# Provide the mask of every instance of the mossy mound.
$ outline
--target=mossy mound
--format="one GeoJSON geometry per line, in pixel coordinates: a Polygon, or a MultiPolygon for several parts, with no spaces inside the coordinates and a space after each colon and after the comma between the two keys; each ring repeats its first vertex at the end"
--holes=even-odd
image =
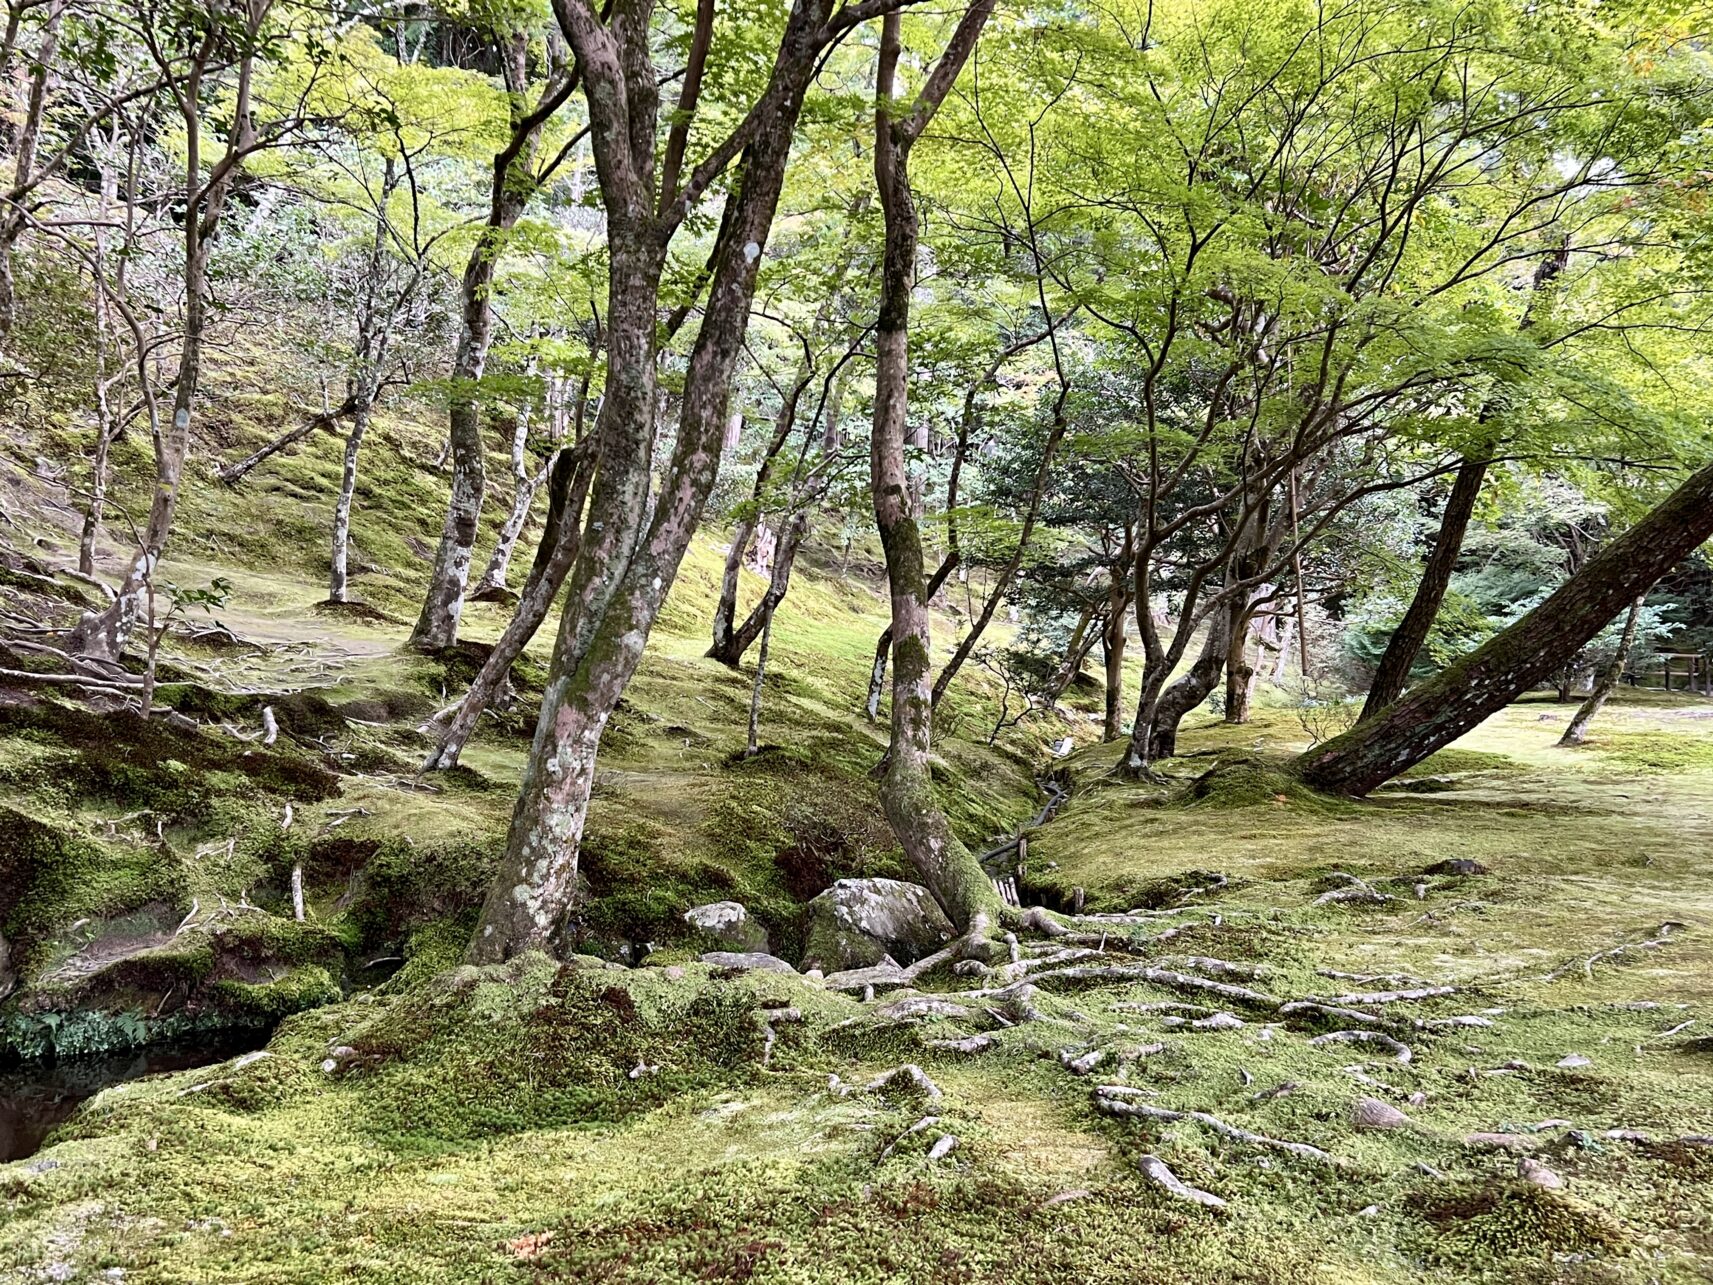
{"type": "Polygon", "coordinates": [[[1621,1252],[1629,1246],[1631,1237],[1607,1214],[1583,1205],[1569,1196],[1521,1181],[1494,1181],[1477,1184],[1460,1184],[1412,1196],[1409,1207],[1434,1230],[1434,1255],[1441,1260],[1460,1261],[1473,1256],[1533,1257],[1559,1253],[1593,1254],[1621,1252]]]}
{"type": "Polygon", "coordinates": [[[1289,805],[1329,813],[1347,810],[1348,804],[1310,789],[1278,763],[1254,754],[1228,752],[1220,755],[1214,765],[1199,775],[1168,802],[1181,806],[1229,809],[1289,805]]]}
{"type": "Polygon", "coordinates": [[[362,1079],[363,1126],[397,1144],[430,1146],[521,1131],[618,1120],[699,1089],[745,1082],[759,1061],[764,1031],[753,1015],[761,993],[751,986],[709,982],[707,969],[623,971],[586,958],[560,965],[538,954],[486,969],[458,968],[397,996],[379,1015],[342,1035],[341,1077],[362,1079]]]}
{"type": "Polygon", "coordinates": [[[257,790],[302,803],[334,798],[340,791],[339,779],[323,764],[293,752],[255,747],[163,721],[151,721],[128,709],[98,712],[43,699],[0,702],[0,736],[16,737],[63,752],[8,766],[0,775],[0,783],[69,800],[100,799],[178,819],[202,816],[216,797],[257,790]]]}

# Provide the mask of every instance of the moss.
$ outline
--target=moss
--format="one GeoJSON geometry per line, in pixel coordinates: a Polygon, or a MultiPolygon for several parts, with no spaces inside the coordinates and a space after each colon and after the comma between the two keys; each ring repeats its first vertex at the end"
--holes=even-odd
{"type": "Polygon", "coordinates": [[[1557,1252],[1595,1253],[1620,1251],[1628,1246],[1630,1238],[1610,1217],[1567,1196],[1522,1181],[1456,1185],[1412,1196],[1409,1206],[1435,1230],[1435,1255],[1456,1262],[1473,1255],[1534,1256],[1557,1252]]]}
{"type": "Polygon", "coordinates": [[[1238,753],[1221,754],[1213,766],[1194,778],[1179,796],[1170,801],[1189,807],[1236,808],[1294,806],[1326,813],[1334,813],[1349,808],[1344,802],[1312,791],[1279,765],[1258,756],[1238,753]]]}
{"type": "Polygon", "coordinates": [[[96,844],[57,829],[12,808],[0,807],[0,932],[10,944],[14,968],[34,966],[49,934],[77,919],[117,916],[157,900],[175,900],[183,894],[183,876],[148,849],[122,844],[96,844]]]}
{"type": "Polygon", "coordinates": [[[1671,773],[1713,769],[1713,740],[1662,732],[1611,732],[1602,730],[1584,744],[1583,751],[1591,751],[1614,764],[1628,770],[1655,773],[1671,773]]]}
{"type": "Polygon", "coordinates": [[[473,912],[481,904],[498,867],[499,851],[496,845],[475,839],[458,839],[418,846],[400,838],[325,842],[311,853],[318,869],[337,884],[341,870],[348,881],[360,872],[358,893],[347,912],[361,942],[370,946],[402,941],[419,928],[473,912]]]}
{"type": "Polygon", "coordinates": [[[340,997],[340,987],[324,966],[310,964],[293,968],[281,977],[265,981],[225,979],[214,982],[205,991],[201,1001],[203,1007],[223,1025],[268,1025],[287,1015],[332,1002],[340,997]]]}

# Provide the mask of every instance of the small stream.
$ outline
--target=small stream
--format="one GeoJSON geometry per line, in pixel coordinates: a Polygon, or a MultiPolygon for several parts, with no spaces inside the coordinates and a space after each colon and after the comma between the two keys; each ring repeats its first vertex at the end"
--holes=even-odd
{"type": "Polygon", "coordinates": [[[34,1155],[52,1129],[70,1117],[79,1105],[106,1087],[149,1075],[178,1071],[219,1062],[263,1046],[272,1032],[267,1027],[210,1033],[188,1040],[159,1043],[114,1054],[0,1066],[0,1164],[34,1155]]]}

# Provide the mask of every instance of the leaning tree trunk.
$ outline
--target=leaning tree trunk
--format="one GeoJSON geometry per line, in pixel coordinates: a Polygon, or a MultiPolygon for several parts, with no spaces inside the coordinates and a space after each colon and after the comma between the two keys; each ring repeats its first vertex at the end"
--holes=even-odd
{"type": "Polygon", "coordinates": [[[1648,595],[1644,591],[1631,604],[1617,647],[1597,677],[1588,696],[1576,712],[1558,743],[1561,747],[1579,746],[1584,742],[1588,726],[1598,714],[1617,686],[1626,670],[1639,628],[1640,617],[1648,595]]]}
{"type": "Polygon", "coordinates": [[[1713,534],[1713,465],[1697,472],[1623,536],[1611,542],[1534,610],[1429,681],[1419,684],[1377,717],[1310,751],[1297,760],[1296,771],[1314,788],[1349,795],[1364,794],[1456,739],[1551,674],[1629,604],[1713,534]]]}
{"type": "MultiPolygon", "coordinates": [[[[1397,700],[1407,686],[1410,673],[1443,604],[1488,467],[1488,460],[1467,455],[1456,475],[1432,550],[1406,615],[1387,644],[1358,722],[1366,721],[1397,700]]],[[[1568,262],[1568,238],[1543,257],[1532,278],[1529,300],[1518,330],[1529,331],[1539,316],[1538,307],[1549,298],[1549,289],[1568,262]]],[[[1487,420],[1492,407],[1484,407],[1479,418],[1487,420]]],[[[1302,638],[1305,660],[1308,639],[1302,638]]]]}
{"type": "Polygon", "coordinates": [[[799,508],[785,523],[776,547],[768,585],[761,599],[742,622],[721,629],[716,622],[715,644],[706,654],[724,664],[736,667],[748,649],[770,626],[773,615],[788,592],[794,562],[807,529],[809,515],[807,509],[799,508]]]}
{"type": "Polygon", "coordinates": [[[1230,613],[1219,611],[1211,618],[1202,649],[1188,671],[1161,692],[1148,716],[1151,762],[1175,756],[1177,735],[1182,719],[1205,700],[1214,690],[1227,661],[1230,613]]]}
{"type": "Polygon", "coordinates": [[[1375,673],[1361,716],[1363,722],[1373,717],[1403,694],[1409,675],[1437,617],[1450,583],[1488,467],[1485,459],[1466,459],[1457,471],[1435,541],[1409,607],[1388,642],[1375,673]]]}
{"type": "Polygon", "coordinates": [[[581,518],[593,469],[593,454],[586,449],[564,450],[553,462],[549,485],[549,513],[536,558],[512,618],[484,662],[422,770],[446,770],[455,766],[483,711],[490,707],[507,684],[511,669],[543,623],[578,555],[582,534],[581,518]]]}
{"type": "Polygon", "coordinates": [[[1226,724],[1240,725],[1249,723],[1251,714],[1250,706],[1257,669],[1249,662],[1249,641],[1253,611],[1251,596],[1246,592],[1233,601],[1229,627],[1226,665],[1226,696],[1223,720],[1226,724]]]}
{"type": "Polygon", "coordinates": [[[993,0],[975,0],[962,19],[914,110],[895,120],[894,77],[900,52],[900,18],[896,10],[884,17],[877,79],[875,172],[886,227],[880,299],[875,335],[875,381],[871,465],[873,503],[889,577],[892,624],[891,744],[879,793],[892,830],[928,888],[957,929],[974,940],[985,936],[1003,913],[999,897],[975,857],[956,836],[935,797],[931,768],[932,682],[930,620],[916,489],[907,471],[908,331],[918,237],[918,219],[908,179],[908,152],[947,91],[993,6],[993,0]]]}

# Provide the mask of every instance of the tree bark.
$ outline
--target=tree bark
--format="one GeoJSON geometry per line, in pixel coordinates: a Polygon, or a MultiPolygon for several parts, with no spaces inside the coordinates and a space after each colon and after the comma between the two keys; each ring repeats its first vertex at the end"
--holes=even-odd
{"type": "Polygon", "coordinates": [[[517,543],[527,522],[536,493],[547,476],[551,464],[531,473],[528,464],[526,450],[530,417],[527,412],[519,415],[514,431],[511,450],[511,469],[514,481],[514,493],[511,508],[501,530],[496,546],[472,596],[477,599],[505,596],[509,566],[517,543]]]}
{"type": "MultiPolygon", "coordinates": [[[[150,414],[156,473],[149,514],[140,545],[112,603],[102,611],[86,613],[68,637],[67,651],[116,663],[140,618],[171,529],[189,445],[208,321],[210,254],[239,163],[254,143],[254,118],[250,106],[254,61],[249,51],[240,57],[232,116],[239,123],[206,181],[203,175],[201,101],[205,75],[213,64],[214,45],[205,42],[187,74],[180,100],[187,135],[184,172],[183,267],[185,310],[171,422],[164,427],[150,414]]],[[[267,11],[266,4],[253,0],[248,14],[254,35],[267,11]]]]}
{"type": "MultiPolygon", "coordinates": [[[[604,23],[585,0],[555,0],[554,10],[582,65],[596,162],[607,216],[610,263],[606,394],[596,432],[599,464],[533,745],[501,864],[466,955],[472,963],[495,962],[529,949],[553,949],[566,941],[578,895],[578,859],[602,733],[633,673],[714,485],[733,377],[803,100],[826,43],[833,38],[831,0],[796,0],[788,14],[771,78],[739,131],[702,163],[682,192],[656,188],[654,158],[659,78],[649,56],[651,0],[617,0],[604,23]],[[708,298],[685,373],[676,441],[656,505],[648,507],[655,409],[657,310],[665,250],[693,200],[740,149],[743,155],[715,251],[708,298]]],[[[672,130],[687,129],[695,106],[681,98],[672,130]]],[[[712,21],[712,4],[698,9],[698,21],[712,21]]]]}
{"type": "Polygon", "coordinates": [[[1443,604],[1488,468],[1486,459],[1465,459],[1458,469],[1433,546],[1408,609],[1389,640],[1373,678],[1359,721],[1367,721],[1397,699],[1406,687],[1410,673],[1443,604]]]}
{"type": "Polygon", "coordinates": [[[1219,611],[1210,620],[1202,648],[1189,671],[1162,691],[1148,717],[1149,727],[1150,762],[1176,756],[1176,735],[1182,719],[1205,700],[1214,689],[1226,664],[1229,648],[1230,612],[1219,611]]]}
{"type": "Polygon", "coordinates": [[[931,771],[932,682],[930,620],[916,490],[907,469],[908,333],[918,237],[918,218],[909,184],[908,153],[954,80],[993,7],[993,0],[977,0],[969,6],[912,110],[900,118],[894,99],[894,77],[901,50],[899,14],[884,17],[876,91],[875,170],[885,229],[880,303],[876,328],[874,414],[870,461],[874,509],[890,580],[892,670],[891,745],[880,787],[881,802],[895,835],[931,893],[960,932],[978,940],[996,925],[1003,910],[992,884],[973,855],[955,835],[935,797],[931,771]]]}
{"type": "Polygon", "coordinates": [[[450,647],[457,639],[485,490],[485,462],[479,390],[491,342],[493,323],[491,296],[498,263],[509,233],[521,216],[535,188],[533,165],[541,134],[566,86],[550,87],[536,110],[524,114],[521,97],[527,81],[528,38],[519,30],[508,38],[504,61],[513,104],[512,134],[506,148],[495,157],[489,213],[465,268],[461,285],[460,332],[451,373],[449,439],[452,473],[451,496],[421,612],[409,640],[412,646],[428,652],[450,647]]]}
{"type": "Polygon", "coordinates": [[[370,419],[369,406],[363,405],[354,413],[352,426],[346,441],[343,462],[341,486],[334,512],[328,599],[332,604],[348,602],[349,578],[348,570],[350,518],[355,486],[359,453],[370,419]]]}
{"type": "Polygon", "coordinates": [[[1574,747],[1584,743],[1588,726],[1598,714],[1621,680],[1636,640],[1641,613],[1645,605],[1647,593],[1643,591],[1631,604],[1617,647],[1595,680],[1588,696],[1573,716],[1558,744],[1562,747],[1574,747]]]}
{"type": "MultiPolygon", "coordinates": [[[[889,624],[882,631],[877,640],[864,709],[869,723],[878,721],[880,703],[885,691],[885,682],[893,639],[893,627],[889,624]]],[[[924,590],[924,601],[930,605],[948,578],[960,565],[961,557],[954,549],[947,554],[928,581],[924,590]]]]}
{"type": "Polygon", "coordinates": [[[553,463],[549,484],[549,515],[535,559],[512,619],[489,654],[422,770],[446,770],[455,766],[483,711],[490,707],[508,682],[510,671],[547,616],[579,552],[583,532],[581,518],[594,468],[594,456],[588,449],[562,451],[553,463]]]}
{"type": "Polygon", "coordinates": [[[1459,737],[1549,675],[1635,599],[1713,534],[1713,465],[1696,473],[1629,531],[1607,545],[1534,610],[1429,681],[1419,684],[1377,717],[1304,754],[1295,768],[1307,784],[1324,791],[1361,796],[1459,737]]]}
{"type": "MultiPolygon", "coordinates": [[[[1407,686],[1410,673],[1443,603],[1489,465],[1484,455],[1468,455],[1458,470],[1431,553],[1410,605],[1381,658],[1358,722],[1366,721],[1397,700],[1407,686]]],[[[1518,330],[1529,331],[1537,317],[1537,307],[1568,261],[1568,238],[1543,257],[1533,277],[1528,304],[1518,330]]],[[[1308,639],[1301,639],[1306,674],[1308,639]]],[[[1485,423],[1491,408],[1484,407],[1479,418],[1485,423]]]]}
{"type": "Polygon", "coordinates": [[[747,650],[770,625],[773,614],[787,593],[795,559],[808,525],[808,511],[799,508],[785,523],[776,548],[768,586],[761,599],[740,624],[726,627],[722,634],[717,621],[715,642],[706,655],[735,668],[747,650]]]}

